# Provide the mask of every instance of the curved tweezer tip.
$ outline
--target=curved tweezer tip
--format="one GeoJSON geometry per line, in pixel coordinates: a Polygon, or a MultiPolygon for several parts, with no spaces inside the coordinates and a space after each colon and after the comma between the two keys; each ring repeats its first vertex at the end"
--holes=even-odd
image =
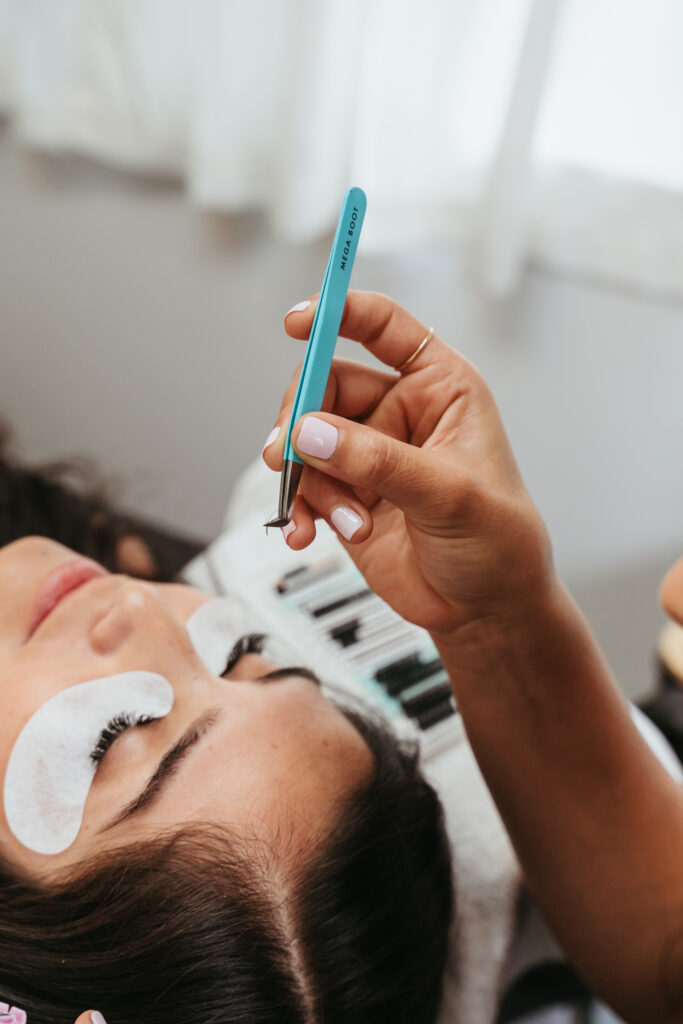
{"type": "Polygon", "coordinates": [[[303,463],[285,459],[282,472],[277,515],[263,525],[267,527],[284,527],[291,521],[293,506],[298,487],[304,467],[303,463]]]}
{"type": "Polygon", "coordinates": [[[277,516],[277,517],[269,521],[264,524],[266,530],[271,527],[284,527],[290,521],[287,517],[281,516],[277,516]]]}

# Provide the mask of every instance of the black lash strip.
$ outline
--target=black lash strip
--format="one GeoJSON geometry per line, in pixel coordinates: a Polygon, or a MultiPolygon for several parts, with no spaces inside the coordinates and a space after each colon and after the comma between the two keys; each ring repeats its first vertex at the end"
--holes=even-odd
{"type": "Polygon", "coordinates": [[[225,667],[221,675],[229,673],[235,666],[239,660],[247,654],[261,654],[266,640],[266,635],[261,633],[250,633],[239,638],[232,648],[225,667]]]}
{"type": "Polygon", "coordinates": [[[144,715],[134,716],[127,712],[121,712],[112,718],[102,730],[94,747],[90,754],[91,761],[96,767],[101,762],[106,753],[117,737],[130,728],[148,723],[154,720],[152,717],[144,715]]]}

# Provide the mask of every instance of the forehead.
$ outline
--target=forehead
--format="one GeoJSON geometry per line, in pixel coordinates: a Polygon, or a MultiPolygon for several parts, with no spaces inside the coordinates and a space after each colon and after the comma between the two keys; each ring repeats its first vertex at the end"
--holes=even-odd
{"type": "Polygon", "coordinates": [[[352,724],[308,680],[292,677],[257,690],[256,700],[243,716],[230,722],[229,715],[219,724],[178,783],[175,798],[192,820],[219,820],[267,838],[288,833],[293,843],[306,843],[319,830],[326,830],[336,816],[336,809],[346,795],[370,777],[374,763],[369,749],[352,724]]]}

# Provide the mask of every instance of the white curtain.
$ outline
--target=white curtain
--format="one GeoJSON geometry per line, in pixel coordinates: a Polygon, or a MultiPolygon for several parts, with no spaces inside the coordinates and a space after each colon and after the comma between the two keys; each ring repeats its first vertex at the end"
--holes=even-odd
{"type": "Polygon", "coordinates": [[[679,53],[683,30],[683,4],[675,0],[338,0],[0,0],[0,102],[24,142],[51,151],[78,152],[134,170],[175,177],[184,183],[191,203],[224,211],[265,209],[277,234],[297,242],[319,237],[333,227],[344,188],[356,183],[367,191],[369,204],[362,244],[366,252],[396,253],[425,243],[454,244],[483,286],[495,295],[512,291],[529,260],[556,270],[677,297],[683,296],[683,65],[679,53]]]}

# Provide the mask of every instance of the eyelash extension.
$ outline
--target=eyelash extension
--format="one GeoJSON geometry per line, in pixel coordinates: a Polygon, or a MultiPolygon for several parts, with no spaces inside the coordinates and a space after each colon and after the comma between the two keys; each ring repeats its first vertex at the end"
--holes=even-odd
{"type": "Polygon", "coordinates": [[[257,633],[245,634],[237,640],[232,649],[229,656],[225,667],[221,675],[225,675],[230,672],[241,658],[247,654],[254,653],[259,654],[262,652],[266,638],[265,634],[257,633]]]}
{"type": "Polygon", "coordinates": [[[99,765],[106,753],[117,737],[130,728],[147,724],[155,720],[151,716],[145,715],[134,716],[125,711],[113,717],[102,730],[94,747],[90,754],[90,759],[95,766],[99,765]]]}

